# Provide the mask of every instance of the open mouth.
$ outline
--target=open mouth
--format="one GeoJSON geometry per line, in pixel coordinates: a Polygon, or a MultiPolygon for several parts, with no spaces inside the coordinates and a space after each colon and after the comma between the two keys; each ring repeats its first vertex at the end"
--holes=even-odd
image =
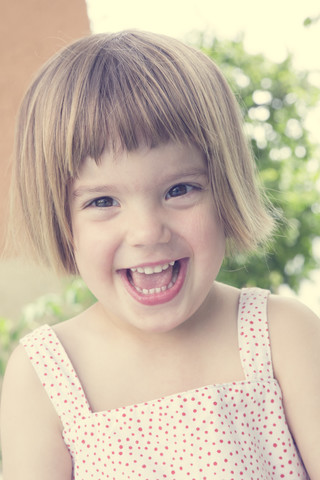
{"type": "Polygon", "coordinates": [[[188,259],[180,259],[178,260],[152,266],[140,266],[127,269],[120,271],[122,279],[127,290],[133,298],[143,304],[150,305],[154,305],[164,303],[173,299],[178,293],[183,285],[186,274],[188,259]]]}
{"type": "Polygon", "coordinates": [[[179,260],[161,265],[158,265],[154,267],[150,266],[133,268],[127,270],[127,277],[132,286],[140,293],[147,295],[164,292],[175,285],[180,269],[180,262],[179,260]]]}

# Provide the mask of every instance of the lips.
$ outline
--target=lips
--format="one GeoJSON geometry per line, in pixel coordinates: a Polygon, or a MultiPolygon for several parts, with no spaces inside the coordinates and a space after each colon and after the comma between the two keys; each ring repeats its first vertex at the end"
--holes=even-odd
{"type": "Polygon", "coordinates": [[[124,269],[119,272],[122,280],[126,289],[131,296],[140,303],[147,305],[155,305],[168,302],[174,298],[179,292],[184,282],[186,274],[188,259],[181,259],[176,261],[160,264],[135,267],[128,269],[124,269]]]}

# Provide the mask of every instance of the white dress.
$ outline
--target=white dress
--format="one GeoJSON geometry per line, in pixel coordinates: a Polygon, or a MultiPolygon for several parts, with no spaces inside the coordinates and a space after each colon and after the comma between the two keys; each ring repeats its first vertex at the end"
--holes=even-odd
{"type": "Polygon", "coordinates": [[[124,480],[189,480],[226,480],[309,479],[285,419],[280,387],[273,375],[266,308],[269,291],[256,289],[244,289],[241,293],[238,318],[239,351],[246,380],[217,385],[210,385],[139,404],[101,412],[92,412],[79,379],[63,347],[51,327],[44,325],[21,340],[35,369],[63,424],[63,437],[73,461],[73,478],[77,480],[103,480],[107,479],[124,480]]]}

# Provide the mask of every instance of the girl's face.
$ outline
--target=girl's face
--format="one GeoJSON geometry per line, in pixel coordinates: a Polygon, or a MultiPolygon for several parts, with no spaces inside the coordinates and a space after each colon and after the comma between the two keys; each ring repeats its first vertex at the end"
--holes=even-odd
{"type": "Polygon", "coordinates": [[[73,183],[70,194],[71,214],[76,260],[80,274],[98,300],[108,318],[127,328],[137,328],[146,332],[167,332],[182,324],[195,314],[200,316],[200,307],[206,299],[220,268],[224,256],[225,242],[223,227],[217,217],[204,157],[197,148],[177,143],[167,143],[154,148],[142,147],[132,152],[123,152],[116,156],[106,151],[98,165],[90,157],[84,161],[79,176],[73,183]]]}

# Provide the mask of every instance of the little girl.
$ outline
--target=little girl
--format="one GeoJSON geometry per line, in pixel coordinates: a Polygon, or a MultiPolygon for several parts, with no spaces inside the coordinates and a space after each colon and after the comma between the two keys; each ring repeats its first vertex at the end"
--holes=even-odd
{"type": "Polygon", "coordinates": [[[205,55],[168,37],[128,30],[122,33],[93,35],[70,45],[45,64],[25,96],[18,120],[14,176],[17,195],[15,213],[24,225],[23,243],[32,246],[32,252],[60,273],[80,274],[98,301],[88,310],[74,318],[52,327],[45,325],[26,336],[11,357],[4,382],[2,404],[2,432],[4,480],[102,480],[106,479],[147,480],[320,479],[320,326],[317,318],[297,301],[279,298],[257,288],[239,290],[215,281],[226,251],[229,255],[254,249],[268,238],[273,227],[270,211],[256,183],[253,163],[242,129],[237,103],[218,68],[205,55]]]}

